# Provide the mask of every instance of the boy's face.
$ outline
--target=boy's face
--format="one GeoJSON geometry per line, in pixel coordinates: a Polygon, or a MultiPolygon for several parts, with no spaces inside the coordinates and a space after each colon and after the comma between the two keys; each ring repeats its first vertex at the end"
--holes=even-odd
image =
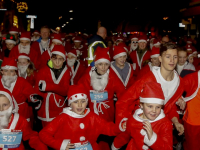
{"type": "Polygon", "coordinates": [[[127,56],[125,55],[123,56],[121,56],[115,59],[115,61],[118,65],[119,66],[124,66],[126,61],[127,56]]]}
{"type": "Polygon", "coordinates": [[[110,65],[109,64],[105,62],[100,62],[102,63],[95,64],[96,69],[97,67],[97,72],[102,75],[104,75],[107,71],[108,70],[110,65]]]}
{"type": "Polygon", "coordinates": [[[182,66],[183,65],[184,65],[187,59],[187,52],[183,51],[179,51],[178,54],[178,64],[182,66]]]}
{"type": "Polygon", "coordinates": [[[153,57],[152,59],[151,57],[152,66],[160,66],[160,64],[159,57],[153,57]]]}
{"type": "Polygon", "coordinates": [[[57,56],[51,58],[53,65],[54,69],[60,69],[63,65],[64,61],[65,61],[63,57],[59,55],[55,55],[57,56]]]}
{"type": "Polygon", "coordinates": [[[162,56],[159,56],[159,60],[161,63],[161,68],[167,71],[173,71],[177,64],[178,60],[178,58],[177,49],[168,49],[168,50],[163,52],[162,56]]]}
{"type": "Polygon", "coordinates": [[[84,115],[84,112],[87,106],[87,101],[84,99],[78,99],[80,100],[75,100],[77,101],[72,102],[70,107],[72,108],[72,111],[79,115],[84,115]]]}
{"type": "Polygon", "coordinates": [[[140,105],[143,110],[143,117],[142,115],[143,119],[153,120],[152,121],[156,119],[159,115],[161,111],[162,105],[158,104],[148,103],[144,103],[140,104],[140,105]]]}

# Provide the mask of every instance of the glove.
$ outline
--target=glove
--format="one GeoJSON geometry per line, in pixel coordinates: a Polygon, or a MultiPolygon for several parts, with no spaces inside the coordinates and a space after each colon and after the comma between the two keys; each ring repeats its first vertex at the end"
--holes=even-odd
{"type": "MultiPolygon", "coordinates": [[[[34,96],[33,94],[33,99],[41,100],[42,102],[43,98],[43,97],[39,95],[35,94],[34,96]]],[[[42,85],[42,84],[43,83],[39,84],[42,85]]]]}
{"type": "Polygon", "coordinates": [[[42,83],[39,85],[39,89],[42,90],[43,83],[42,83]]]}

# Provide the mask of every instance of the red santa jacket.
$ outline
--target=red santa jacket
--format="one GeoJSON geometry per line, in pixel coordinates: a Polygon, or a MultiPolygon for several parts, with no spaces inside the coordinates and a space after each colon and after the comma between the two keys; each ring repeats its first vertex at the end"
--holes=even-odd
{"type": "MultiPolygon", "coordinates": [[[[39,56],[40,57],[44,51],[40,43],[41,42],[35,41],[30,45],[37,51],[37,52],[39,56]]],[[[50,40],[49,39],[48,44],[50,44],[50,40]]],[[[41,40],[41,39],[40,38],[40,40],[41,40]]]]}
{"type": "MultiPolygon", "coordinates": [[[[17,113],[13,114],[12,113],[11,120],[7,129],[16,130],[21,130],[22,132],[22,140],[25,141],[29,140],[29,144],[31,148],[33,148],[37,150],[48,150],[47,146],[43,144],[40,140],[37,132],[33,131],[30,127],[30,126],[25,118],[22,117],[17,113]]],[[[20,145],[18,148],[7,149],[10,150],[25,150],[25,149],[22,141],[20,145]]],[[[3,150],[1,147],[0,150],[3,150]]]]}
{"type": "Polygon", "coordinates": [[[74,71],[74,67],[70,67],[72,74],[71,80],[69,81],[71,81],[71,85],[77,85],[79,80],[82,76],[86,70],[87,68],[84,63],[83,61],[77,60],[77,65],[74,71]]]}
{"type": "Polygon", "coordinates": [[[79,115],[73,112],[72,112],[70,107],[68,107],[64,109],[62,114],[56,117],[53,121],[40,131],[39,135],[41,140],[47,145],[57,150],[65,150],[68,143],[75,143],[75,145],[82,144],[89,142],[92,146],[93,150],[100,150],[96,141],[99,135],[103,134],[111,136],[115,136],[120,133],[119,126],[116,125],[112,122],[107,122],[103,119],[97,115],[90,111],[90,108],[86,109],[86,111],[84,115],[79,115]]]}
{"type": "Polygon", "coordinates": [[[51,57],[50,55],[50,51],[48,50],[47,50],[43,52],[41,56],[41,60],[40,58],[41,62],[40,60],[39,70],[40,69],[46,66],[48,61],[51,57]]]}
{"type": "Polygon", "coordinates": [[[144,53],[141,59],[141,60],[140,62],[139,57],[136,50],[134,51],[133,51],[130,53],[130,57],[132,61],[132,62],[136,64],[136,69],[135,69],[137,73],[138,73],[140,69],[144,66],[144,62],[149,60],[150,58],[150,51],[148,50],[144,53]]]}
{"type": "Polygon", "coordinates": [[[147,66],[146,64],[139,72],[138,72],[136,80],[137,80],[141,78],[145,75],[150,71],[151,71],[152,68],[151,63],[150,61],[147,66]]]}
{"type": "Polygon", "coordinates": [[[131,64],[127,63],[129,66],[129,71],[127,76],[126,79],[125,84],[124,82],[120,75],[116,69],[113,65],[112,63],[114,63],[113,61],[111,64],[110,71],[114,73],[115,74],[117,79],[119,79],[126,89],[132,85],[134,81],[135,77],[134,78],[134,73],[133,66],[131,64]]]}
{"type": "MultiPolygon", "coordinates": [[[[123,93],[125,89],[123,85],[122,87],[121,81],[118,80],[113,72],[110,72],[109,68],[107,72],[108,74],[109,72],[108,82],[104,90],[107,91],[108,95],[108,100],[99,103],[91,101],[90,96],[88,99],[89,103],[89,107],[90,109],[98,114],[107,121],[114,121],[114,110],[115,112],[113,97],[115,92],[118,98],[122,93],[123,93]]],[[[92,86],[91,85],[91,75],[95,68],[96,67],[88,67],[88,69],[83,76],[79,81],[78,84],[81,84],[86,88],[89,93],[90,91],[90,90],[94,90],[92,86]]],[[[87,94],[89,95],[91,94],[87,94]]]]}
{"type": "MultiPolygon", "coordinates": [[[[26,75],[25,80],[26,78],[26,82],[27,80],[33,87],[35,84],[35,79],[37,72],[35,71],[34,70],[33,74],[32,74],[29,76],[26,75]]],[[[19,75],[18,73],[19,77],[21,76],[19,75]]]]}
{"type": "MultiPolygon", "coordinates": [[[[157,80],[153,72],[151,70],[150,72],[137,81],[128,89],[126,91],[118,100],[116,104],[116,118],[117,122],[120,122],[121,119],[130,115],[134,108],[135,102],[136,101],[137,101],[140,95],[142,88],[143,90],[143,85],[147,82],[157,82],[157,80]]],[[[170,120],[174,117],[180,118],[177,112],[177,110],[176,101],[181,97],[184,89],[183,88],[184,84],[181,77],[174,71],[175,75],[177,75],[178,79],[178,83],[175,88],[174,92],[166,102],[163,108],[166,115],[170,120]]]]}
{"type": "Polygon", "coordinates": [[[128,143],[127,150],[154,150],[173,150],[173,142],[172,129],[172,125],[171,121],[167,118],[161,109],[161,113],[154,121],[150,121],[153,132],[153,134],[150,140],[148,138],[146,130],[143,128],[144,124],[143,123],[143,119],[138,116],[142,113],[143,113],[143,110],[139,109],[137,109],[134,114],[134,115],[129,118],[127,122],[127,126],[126,131],[120,134],[115,138],[112,146],[112,150],[116,150],[116,149],[120,148],[127,143],[128,143]]]}
{"type": "Polygon", "coordinates": [[[67,92],[69,87],[70,78],[70,74],[69,69],[65,66],[60,75],[58,79],[56,79],[54,74],[52,70],[47,66],[43,67],[45,68],[40,69],[38,73],[37,72],[35,88],[39,95],[43,96],[44,99],[40,109],[38,111],[38,118],[43,121],[49,122],[51,121],[62,112],[63,108],[66,106],[65,101],[65,96],[67,96],[67,92]],[[42,91],[42,93],[39,89],[39,86],[41,82],[43,84],[42,91]]]}
{"type": "MultiPolygon", "coordinates": [[[[30,47],[30,53],[27,55],[31,58],[30,59],[34,64],[36,69],[38,69],[39,65],[38,67],[39,63],[37,62],[40,62],[40,57],[37,51],[32,47],[30,47]]],[[[20,55],[19,50],[19,45],[16,45],[16,46],[12,48],[12,50],[9,55],[10,58],[18,59],[19,53],[20,55]]]]}
{"type": "MultiPolygon", "coordinates": [[[[17,103],[18,107],[18,113],[25,118],[29,120],[30,117],[32,113],[29,109],[28,103],[26,102],[27,98],[29,102],[35,102],[33,98],[32,97],[33,94],[35,94],[35,92],[32,86],[33,85],[29,85],[31,84],[23,78],[21,77],[17,77],[17,80],[13,83],[15,84],[11,84],[11,88],[9,90],[12,94],[17,103]]],[[[0,84],[5,88],[6,88],[3,84],[3,82],[1,78],[0,77],[1,81],[0,84]]]]}

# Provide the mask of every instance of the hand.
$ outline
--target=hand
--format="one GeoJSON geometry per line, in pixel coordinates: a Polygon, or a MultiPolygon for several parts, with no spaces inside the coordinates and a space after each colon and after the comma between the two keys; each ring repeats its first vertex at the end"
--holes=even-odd
{"type": "Polygon", "coordinates": [[[76,147],[74,145],[73,143],[68,143],[68,144],[65,150],[69,150],[76,147]]]}
{"type": "Polygon", "coordinates": [[[180,136],[181,135],[184,133],[184,126],[178,122],[175,122],[174,125],[176,129],[179,133],[178,135],[180,136]]]}
{"type": "Polygon", "coordinates": [[[148,139],[150,140],[153,134],[153,131],[150,123],[148,122],[150,121],[145,121],[143,122],[144,126],[143,126],[147,133],[148,139]]]}
{"type": "Polygon", "coordinates": [[[186,102],[181,98],[180,97],[176,103],[180,108],[182,110],[184,110],[186,105],[186,102]]]}
{"type": "Polygon", "coordinates": [[[43,83],[42,83],[39,85],[39,89],[42,90],[43,83]]]}
{"type": "Polygon", "coordinates": [[[34,96],[33,94],[33,99],[41,100],[42,102],[43,98],[43,97],[39,95],[35,94],[34,96]]]}

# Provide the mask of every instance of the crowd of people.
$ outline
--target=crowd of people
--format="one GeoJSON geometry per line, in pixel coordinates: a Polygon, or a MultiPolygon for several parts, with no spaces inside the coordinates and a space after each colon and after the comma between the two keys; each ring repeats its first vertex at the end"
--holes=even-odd
{"type": "Polygon", "coordinates": [[[51,29],[47,26],[42,26],[40,31],[28,32],[20,32],[16,27],[12,27],[7,34],[0,34],[0,57],[1,61],[0,94],[0,141],[1,149],[5,150],[10,149],[17,149],[21,150],[30,149],[46,150],[50,149],[70,150],[68,149],[81,150],[116,150],[121,149],[140,150],[170,150],[174,149],[179,150],[199,150],[200,146],[198,142],[198,138],[200,134],[200,98],[199,81],[200,77],[199,68],[200,60],[195,44],[195,40],[188,37],[184,37],[177,42],[167,36],[162,36],[154,34],[148,36],[144,33],[137,32],[128,36],[119,35],[107,37],[107,31],[105,27],[100,27],[95,35],[72,33],[60,33],[51,29]]]}

